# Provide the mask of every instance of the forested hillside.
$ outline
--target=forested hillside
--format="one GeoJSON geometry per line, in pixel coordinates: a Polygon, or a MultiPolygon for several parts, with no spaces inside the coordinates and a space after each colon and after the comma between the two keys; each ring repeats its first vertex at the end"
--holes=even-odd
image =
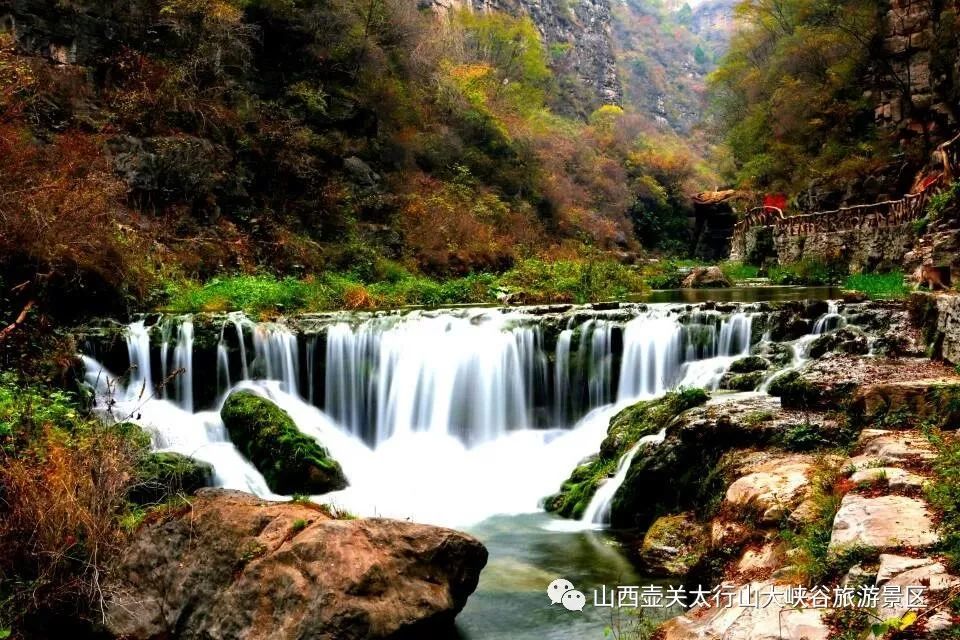
{"type": "Polygon", "coordinates": [[[829,208],[843,202],[862,203],[900,195],[910,189],[914,174],[925,165],[934,146],[952,136],[957,129],[960,80],[960,58],[958,54],[958,7],[955,2],[881,3],[867,1],[791,0],[780,2],[753,0],[736,5],[738,27],[728,54],[711,79],[713,105],[736,166],[728,177],[743,188],[786,192],[803,209],[829,208]]]}
{"type": "Polygon", "coordinates": [[[640,246],[662,247],[669,240],[659,219],[674,219],[694,176],[693,158],[676,143],[664,153],[659,128],[647,118],[614,105],[601,106],[583,118],[567,108],[571,78],[550,71],[569,48],[545,42],[530,17],[508,13],[422,8],[401,0],[145,0],[114,2],[12,0],[5,3],[9,29],[1,42],[0,271],[7,285],[55,291],[65,307],[78,291],[88,305],[153,305],[179,284],[223,274],[267,272],[298,277],[337,272],[359,285],[421,273],[439,277],[504,271],[526,258],[576,258],[595,251],[634,254],[640,246]]]}

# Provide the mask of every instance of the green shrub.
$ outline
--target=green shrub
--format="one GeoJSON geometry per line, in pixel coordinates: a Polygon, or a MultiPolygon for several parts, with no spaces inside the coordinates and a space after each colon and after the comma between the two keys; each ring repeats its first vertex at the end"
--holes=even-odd
{"type": "Polygon", "coordinates": [[[822,286],[838,284],[846,274],[846,266],[838,262],[826,263],[814,260],[803,260],[793,264],[773,266],[768,269],[768,276],[773,284],[788,285],[822,286]]]}
{"type": "Polygon", "coordinates": [[[955,206],[960,196],[960,181],[953,181],[950,185],[940,192],[930,197],[927,206],[927,215],[933,220],[937,220],[946,212],[955,206]]]}

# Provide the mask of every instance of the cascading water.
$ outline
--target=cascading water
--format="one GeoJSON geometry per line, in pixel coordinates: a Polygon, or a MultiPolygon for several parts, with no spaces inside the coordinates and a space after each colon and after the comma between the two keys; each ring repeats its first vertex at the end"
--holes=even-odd
{"type": "MultiPolygon", "coordinates": [[[[555,491],[578,461],[598,448],[612,414],[637,399],[654,397],[680,385],[714,387],[731,360],[750,351],[751,315],[747,313],[690,312],[683,306],[661,305],[636,309],[632,320],[599,312],[570,314],[567,326],[550,337],[541,319],[524,313],[477,309],[452,312],[417,312],[370,317],[350,323],[333,320],[314,334],[302,336],[284,323],[256,323],[232,313],[221,323],[215,350],[199,351],[194,336],[197,318],[167,318],[154,328],[137,321],[127,329],[127,348],[131,369],[128,385],[103,384],[111,375],[87,357],[88,378],[103,396],[115,389],[109,411],[117,418],[135,418],[151,432],[156,448],[175,451],[213,463],[219,485],[272,497],[261,475],[235,450],[219,417],[218,406],[232,389],[246,388],[271,398],[290,413],[301,430],[320,439],[341,463],[352,486],[322,498],[359,513],[409,517],[442,524],[465,524],[494,514],[535,511],[541,498],[555,491]],[[154,378],[151,366],[151,334],[161,342],[155,348],[176,393],[165,399],[155,392],[163,378],[154,378]],[[206,381],[193,370],[206,365],[215,371],[215,395],[199,393],[206,381]]],[[[608,480],[597,500],[612,497],[623,478],[608,480]]],[[[610,510],[600,502],[594,510],[597,519],[610,510]]]]}
{"type": "Polygon", "coordinates": [[[842,316],[839,312],[838,304],[836,300],[830,300],[828,303],[828,312],[816,319],[812,332],[815,335],[821,335],[841,327],[845,324],[842,316]]]}
{"type": "Polygon", "coordinates": [[[665,439],[667,429],[663,428],[656,434],[641,437],[637,442],[619,461],[615,475],[604,482],[595,492],[581,518],[582,522],[595,525],[604,525],[610,522],[611,507],[617,491],[625,480],[631,464],[637,453],[646,447],[662,444],[665,439]]]}

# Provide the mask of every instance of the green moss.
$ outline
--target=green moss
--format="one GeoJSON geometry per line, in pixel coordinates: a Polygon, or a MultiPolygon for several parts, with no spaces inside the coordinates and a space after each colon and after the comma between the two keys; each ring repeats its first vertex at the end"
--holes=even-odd
{"type": "Polygon", "coordinates": [[[326,449],[312,438],[300,432],[288,414],[268,400],[249,392],[232,393],[221,410],[221,416],[233,442],[264,476],[271,491],[283,494],[303,493],[320,494],[347,487],[347,481],[338,463],[332,459],[326,449]]]}
{"type": "Polygon", "coordinates": [[[210,465],[180,454],[171,452],[155,452],[147,455],[140,461],[137,470],[138,481],[132,488],[128,497],[134,504],[141,505],[159,503],[176,494],[191,494],[204,487],[213,485],[213,470],[210,465]]]}
{"type": "Polygon", "coordinates": [[[730,365],[729,372],[734,373],[749,373],[753,372],[764,371],[769,368],[770,364],[766,359],[756,355],[752,355],[735,360],[730,365]]]}
{"type": "Polygon", "coordinates": [[[721,389],[737,391],[751,391],[757,388],[763,380],[763,373],[758,371],[749,373],[728,373],[723,376],[719,384],[721,389]]]}
{"type": "Polygon", "coordinates": [[[937,512],[941,537],[939,548],[947,558],[952,572],[960,569],[960,440],[944,433],[938,428],[926,427],[925,432],[937,455],[932,465],[934,473],[933,480],[925,489],[926,497],[933,509],[937,512]]]}
{"type": "Polygon", "coordinates": [[[614,473],[620,459],[642,436],[654,434],[666,426],[680,413],[706,402],[708,395],[702,389],[687,389],[669,393],[658,399],[639,402],[625,409],[612,418],[598,456],[590,461],[577,467],[563,484],[559,492],[546,501],[547,510],[568,518],[579,518],[583,514],[599,484],[614,473]]]}
{"type": "Polygon", "coordinates": [[[796,370],[779,375],[772,379],[768,388],[769,395],[781,397],[783,406],[804,408],[815,405],[819,395],[816,389],[796,370]]]}

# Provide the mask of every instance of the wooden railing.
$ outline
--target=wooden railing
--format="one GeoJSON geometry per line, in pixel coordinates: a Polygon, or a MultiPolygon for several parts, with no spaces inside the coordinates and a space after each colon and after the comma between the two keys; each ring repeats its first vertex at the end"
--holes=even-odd
{"type": "Polygon", "coordinates": [[[958,177],[960,165],[960,134],[951,140],[940,145],[937,150],[943,165],[942,172],[922,184],[918,190],[899,199],[864,205],[858,205],[826,211],[787,216],[779,208],[767,206],[750,209],[735,226],[732,239],[734,251],[742,244],[747,230],[756,227],[773,227],[778,231],[791,236],[896,226],[904,224],[923,217],[930,197],[958,177]]]}

